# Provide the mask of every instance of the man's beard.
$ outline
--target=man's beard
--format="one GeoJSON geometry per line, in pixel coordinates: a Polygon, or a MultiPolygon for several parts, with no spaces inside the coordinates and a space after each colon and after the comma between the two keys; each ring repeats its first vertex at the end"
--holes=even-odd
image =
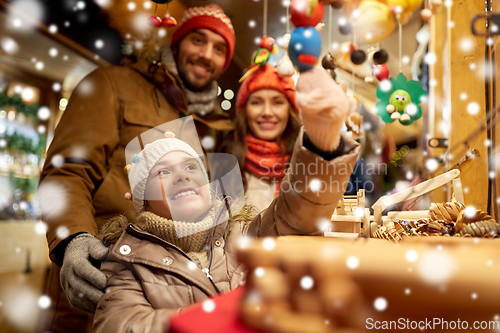
{"type": "MultiPolygon", "coordinates": [[[[190,82],[187,75],[186,74],[186,66],[182,67],[181,69],[179,65],[178,67],[179,75],[187,89],[197,92],[202,91],[209,89],[214,79],[213,77],[210,77],[205,84],[201,85],[200,85],[195,82],[190,82]]],[[[213,67],[200,60],[192,61],[189,60],[190,63],[193,64],[199,63],[204,65],[204,66],[208,67],[209,70],[213,71],[213,67]]]]}

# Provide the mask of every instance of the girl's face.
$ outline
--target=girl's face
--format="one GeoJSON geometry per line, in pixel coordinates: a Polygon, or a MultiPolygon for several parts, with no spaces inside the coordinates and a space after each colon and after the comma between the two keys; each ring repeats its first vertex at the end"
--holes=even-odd
{"type": "Polygon", "coordinates": [[[290,105],[285,95],[273,89],[262,89],[254,92],[249,96],[246,106],[248,125],[254,136],[260,139],[270,141],[276,140],[284,131],[288,122],[290,105]]]}
{"type": "Polygon", "coordinates": [[[146,186],[146,193],[147,209],[160,216],[178,221],[194,222],[199,220],[210,209],[210,196],[209,185],[202,169],[198,161],[185,152],[173,151],[162,157],[151,170],[146,186]]]}

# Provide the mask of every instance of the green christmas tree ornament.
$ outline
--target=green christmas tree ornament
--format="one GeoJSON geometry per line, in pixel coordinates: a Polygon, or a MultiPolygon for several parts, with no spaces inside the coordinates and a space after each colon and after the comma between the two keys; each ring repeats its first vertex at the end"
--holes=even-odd
{"type": "Polygon", "coordinates": [[[398,119],[400,123],[404,125],[409,125],[422,116],[422,112],[420,104],[426,99],[427,95],[424,89],[422,89],[419,82],[414,80],[408,81],[404,74],[400,73],[395,80],[393,77],[389,78],[391,84],[381,84],[377,89],[377,96],[380,100],[376,105],[376,112],[382,119],[385,123],[391,123],[398,119]]]}

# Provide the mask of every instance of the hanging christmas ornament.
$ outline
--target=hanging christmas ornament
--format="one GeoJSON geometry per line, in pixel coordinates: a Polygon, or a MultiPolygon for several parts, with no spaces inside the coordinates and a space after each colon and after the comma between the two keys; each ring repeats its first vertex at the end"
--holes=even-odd
{"type": "Polygon", "coordinates": [[[381,65],[374,66],[373,71],[373,75],[380,81],[386,80],[390,78],[389,77],[390,75],[388,66],[385,64],[381,65]]]}
{"type": "Polygon", "coordinates": [[[363,116],[356,112],[355,112],[350,115],[350,116],[346,118],[345,123],[347,130],[351,132],[354,139],[358,139],[362,137],[363,137],[362,129],[363,121],[363,116]]]}
{"type": "Polygon", "coordinates": [[[177,25],[177,22],[175,18],[171,16],[167,16],[162,19],[161,27],[163,27],[168,28],[173,27],[177,25]]]}
{"type": "Polygon", "coordinates": [[[323,20],[324,12],[324,6],[323,1],[317,0],[292,0],[290,4],[291,18],[292,23],[297,27],[308,26],[315,26],[323,20]]]}
{"type": "Polygon", "coordinates": [[[396,18],[401,25],[405,25],[411,18],[413,13],[416,9],[420,8],[423,0],[387,0],[387,4],[393,13],[395,14],[396,18]]]}
{"type": "Polygon", "coordinates": [[[356,50],[351,53],[351,57],[350,58],[352,63],[356,65],[359,65],[363,63],[366,59],[366,55],[364,51],[360,50],[356,50]]]}
{"type": "Polygon", "coordinates": [[[332,0],[334,1],[330,1],[330,6],[335,9],[339,9],[343,7],[344,3],[344,0],[332,0]]]}
{"type": "Polygon", "coordinates": [[[332,54],[332,53],[329,52],[323,57],[322,62],[322,67],[328,71],[333,79],[336,80],[336,74],[335,69],[339,67],[338,66],[335,62],[335,58],[332,54]]]}
{"type": "Polygon", "coordinates": [[[385,123],[391,123],[395,120],[399,120],[400,123],[404,125],[409,125],[422,116],[422,111],[420,105],[426,98],[426,91],[421,87],[419,82],[414,80],[408,81],[404,74],[400,73],[396,79],[390,78],[390,85],[380,85],[377,89],[377,96],[380,100],[376,105],[376,112],[382,119],[385,123]]]}
{"type": "Polygon", "coordinates": [[[431,10],[427,8],[425,9],[423,9],[420,14],[422,19],[425,21],[429,22],[432,17],[433,14],[431,10]]]}
{"type": "Polygon", "coordinates": [[[322,66],[324,69],[331,70],[338,68],[339,67],[335,64],[335,60],[332,54],[329,52],[323,57],[322,62],[322,66]]]}
{"type": "Polygon", "coordinates": [[[352,24],[346,20],[345,23],[343,20],[342,24],[339,24],[339,31],[341,34],[346,35],[351,34],[353,29],[352,28],[352,24]]]}
{"type": "Polygon", "coordinates": [[[339,52],[335,57],[336,61],[336,63],[340,65],[341,67],[348,66],[351,61],[351,55],[354,51],[358,49],[357,45],[351,42],[345,42],[340,45],[339,52]]]}
{"type": "Polygon", "coordinates": [[[173,1],[174,0],[152,0],[155,4],[155,11],[154,15],[149,17],[148,19],[148,23],[150,26],[157,27],[163,27],[168,28],[173,27],[177,25],[177,22],[175,18],[170,16],[168,12],[168,9],[169,3],[173,1]],[[157,15],[157,10],[158,4],[167,4],[167,12],[166,16],[162,19],[158,16],[157,15]]]}
{"type": "Polygon", "coordinates": [[[381,49],[373,53],[373,63],[377,65],[381,65],[386,63],[388,60],[388,54],[385,50],[381,49]]]}
{"type": "Polygon", "coordinates": [[[314,27],[322,21],[324,14],[324,6],[322,1],[316,0],[292,0],[290,4],[291,14],[291,21],[297,28],[291,35],[288,50],[290,59],[294,65],[299,71],[311,70],[318,61],[319,56],[321,52],[321,35],[314,27]]]}
{"type": "Polygon", "coordinates": [[[289,48],[289,55],[292,62],[297,68],[300,71],[310,70],[318,62],[318,58],[321,52],[321,36],[317,30],[313,27],[299,27],[292,33],[289,48]]]}
{"type": "Polygon", "coordinates": [[[239,80],[240,83],[249,75],[260,67],[265,65],[268,63],[271,54],[277,54],[279,51],[278,45],[273,38],[268,36],[264,36],[261,40],[259,44],[259,49],[254,52],[252,56],[252,60],[251,65],[247,68],[245,73],[239,80]]]}
{"type": "Polygon", "coordinates": [[[347,17],[351,17],[352,21],[355,22],[355,33],[362,40],[367,43],[377,43],[387,38],[392,32],[395,26],[395,22],[393,14],[387,5],[383,3],[375,1],[367,1],[365,0],[360,3],[358,8],[350,14],[345,13],[347,17]]]}
{"type": "Polygon", "coordinates": [[[162,19],[159,17],[155,15],[148,17],[148,24],[151,26],[156,27],[160,27],[162,23],[162,19]]]}

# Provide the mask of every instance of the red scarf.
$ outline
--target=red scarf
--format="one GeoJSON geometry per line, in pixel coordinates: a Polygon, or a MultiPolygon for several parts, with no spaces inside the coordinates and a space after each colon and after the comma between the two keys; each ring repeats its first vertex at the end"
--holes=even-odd
{"type": "Polygon", "coordinates": [[[267,177],[270,179],[279,179],[278,185],[276,188],[276,195],[279,193],[281,182],[286,173],[286,163],[289,161],[290,155],[282,156],[280,149],[276,142],[267,141],[256,138],[249,134],[246,136],[247,144],[247,150],[244,170],[258,177],[267,177]]]}

